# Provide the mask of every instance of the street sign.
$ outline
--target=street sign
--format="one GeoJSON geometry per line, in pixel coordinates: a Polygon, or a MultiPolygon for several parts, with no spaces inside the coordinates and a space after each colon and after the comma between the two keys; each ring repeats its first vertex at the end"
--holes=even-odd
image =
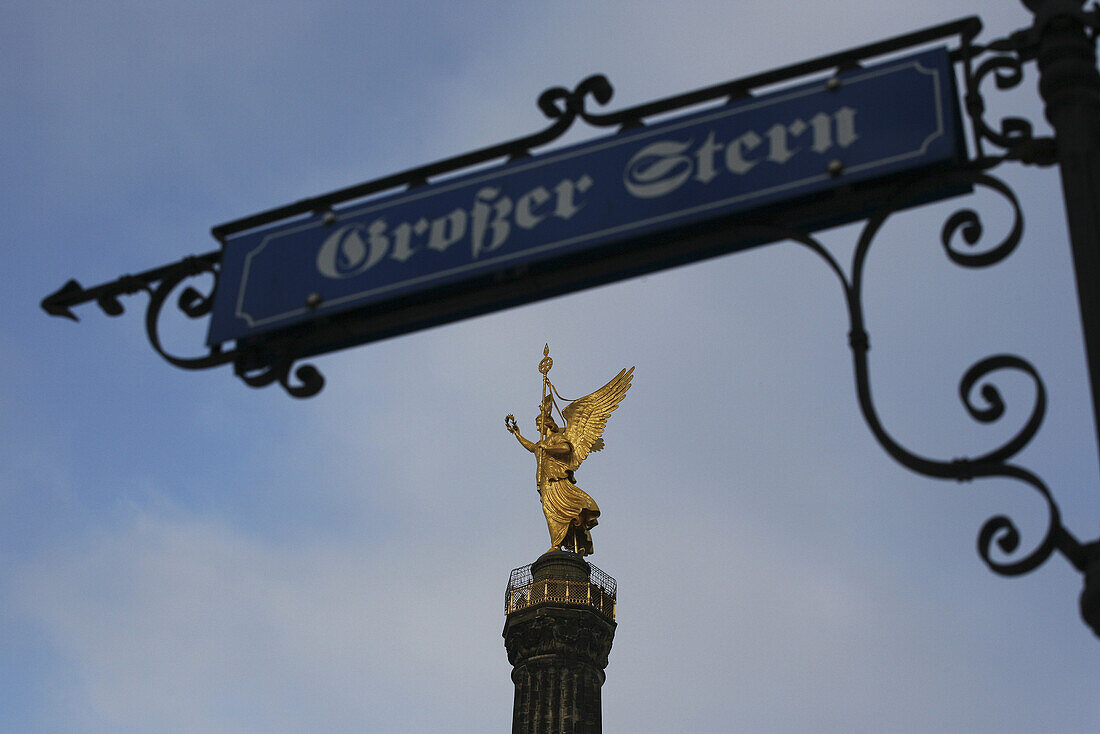
{"type": "MultiPolygon", "coordinates": [[[[761,243],[722,236],[721,228],[785,206],[793,211],[840,188],[965,161],[953,73],[946,50],[938,49],[743,100],[398,193],[346,206],[333,212],[234,235],[225,240],[208,344],[278,338],[277,332],[304,334],[314,322],[358,324],[311,343],[313,353],[415,329],[761,243]],[[678,243],[706,230],[708,246],[677,250],[678,243]],[[651,254],[631,261],[632,250],[651,254]]],[[[841,204],[791,225],[828,226],[867,216],[866,204],[841,204]]]]}

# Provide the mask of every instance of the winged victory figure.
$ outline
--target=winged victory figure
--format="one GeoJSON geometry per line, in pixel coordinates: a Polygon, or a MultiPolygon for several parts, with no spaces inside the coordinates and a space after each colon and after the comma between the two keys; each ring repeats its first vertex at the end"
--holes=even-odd
{"type": "Polygon", "coordinates": [[[536,422],[539,433],[539,441],[531,441],[522,436],[512,414],[505,417],[505,425],[521,445],[536,455],[536,481],[551,540],[551,551],[564,548],[580,555],[593,554],[593,545],[589,530],[597,524],[600,510],[595,501],[575,484],[574,472],[591,452],[604,448],[603,434],[609,414],[618,407],[630,387],[634,368],[624,369],[604,386],[586,396],[569,403],[560,413],[566,425],[560,429],[552,415],[557,391],[546,376],[553,363],[547,345],[539,369],[543,376],[543,397],[536,422]]]}

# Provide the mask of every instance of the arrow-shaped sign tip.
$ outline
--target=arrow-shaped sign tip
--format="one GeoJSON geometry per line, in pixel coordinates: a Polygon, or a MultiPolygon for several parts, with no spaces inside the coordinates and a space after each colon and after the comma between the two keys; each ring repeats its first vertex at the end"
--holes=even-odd
{"type": "Polygon", "coordinates": [[[78,281],[70,278],[59,290],[43,299],[41,303],[42,308],[50,315],[68,318],[74,321],[80,320],[69,308],[69,306],[79,301],[76,296],[84,294],[84,290],[78,281]]]}

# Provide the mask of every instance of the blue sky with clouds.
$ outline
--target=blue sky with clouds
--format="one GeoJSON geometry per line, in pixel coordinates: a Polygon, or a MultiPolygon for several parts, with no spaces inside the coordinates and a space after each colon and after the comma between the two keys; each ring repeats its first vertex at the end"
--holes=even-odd
{"type": "MultiPolygon", "coordinates": [[[[83,306],[80,324],[46,317],[37,303],[72,276],[88,286],[217,247],[208,229],[227,220],[543,128],[536,95],[602,71],[616,87],[612,110],[975,13],[992,39],[1028,22],[1021,4],[997,2],[726,2],[708,3],[8,3],[0,8],[0,117],[6,286],[0,293],[0,426],[0,730],[18,732],[398,732],[507,730],[513,691],[502,641],[502,596],[510,568],[532,561],[547,545],[529,458],[502,427],[509,412],[529,431],[539,396],[538,358],[549,340],[562,393],[580,395],[635,364],[635,386],[608,426],[606,451],[588,460],[577,478],[603,508],[593,562],[619,580],[619,626],[603,691],[607,732],[1088,732],[1100,723],[1100,644],[1076,614],[1080,576],[1059,557],[1016,580],[990,574],[973,548],[985,519],[1006,513],[1020,525],[1024,546],[1042,532],[1045,508],[1032,491],[1002,480],[949,484],[907,473],[876,445],[855,404],[843,296],[832,273],[804,247],[777,244],[314,359],[328,381],[320,396],[299,402],[277,388],[249,389],[226,368],[192,373],[166,365],[145,342],[142,295],[116,320],[83,306]]],[[[992,269],[962,270],[944,258],[938,231],[954,209],[970,205],[986,214],[991,237],[1008,227],[1005,203],[986,193],[900,215],[887,224],[867,263],[866,301],[875,399],[890,433],[921,454],[948,459],[995,447],[1025,422],[1034,395],[1024,378],[1002,376],[1007,415],[988,427],[970,421],[956,395],[959,378],[983,356],[1019,353],[1042,373],[1049,401],[1043,429],[1018,459],[1051,486],[1068,528],[1084,541],[1098,535],[1097,447],[1056,172],[1003,166],[996,172],[1018,191],[1027,224],[1019,251],[992,269]]],[[[1033,77],[997,99],[992,112],[1041,119],[1033,77]]],[[[820,236],[846,262],[858,231],[851,226],[820,236]]],[[[181,325],[170,333],[180,350],[200,349],[204,329],[181,325]]]]}

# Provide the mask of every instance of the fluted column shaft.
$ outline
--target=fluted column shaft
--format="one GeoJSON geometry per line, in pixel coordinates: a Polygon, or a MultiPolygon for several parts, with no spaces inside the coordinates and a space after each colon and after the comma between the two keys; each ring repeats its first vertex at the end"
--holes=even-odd
{"type": "MultiPolygon", "coordinates": [[[[602,727],[601,691],[616,624],[590,607],[546,602],[509,614],[503,632],[515,687],[512,734],[600,734],[602,727]]],[[[545,557],[531,566],[536,582],[570,575],[575,580],[582,567],[587,580],[587,565],[579,557],[564,553],[550,560],[545,557]]]]}

